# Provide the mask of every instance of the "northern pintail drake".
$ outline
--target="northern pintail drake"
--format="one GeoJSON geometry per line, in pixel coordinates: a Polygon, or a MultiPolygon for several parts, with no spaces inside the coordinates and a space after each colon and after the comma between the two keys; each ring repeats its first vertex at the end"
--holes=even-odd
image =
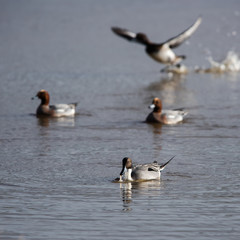
{"type": "Polygon", "coordinates": [[[183,121],[184,117],[189,113],[186,112],[182,109],[166,110],[162,110],[162,103],[160,99],[158,98],[154,98],[151,105],[148,107],[154,110],[148,115],[147,119],[146,117],[146,122],[153,123],[172,124],[176,124],[182,121],[183,121]]]}
{"type": "Polygon", "coordinates": [[[136,42],[141,44],[145,46],[145,50],[148,55],[156,61],[167,65],[175,65],[179,63],[184,59],[186,58],[184,55],[178,56],[174,53],[172,49],[179,46],[182,43],[192,35],[196,30],[200,24],[202,20],[200,16],[191,26],[184,31],[178,35],[172,38],[171,38],[164,42],[160,43],[154,43],[149,40],[146,34],[142,33],[135,33],[128,30],[117,27],[112,27],[112,31],[116,34],[130,41],[136,42]]]}
{"type": "Polygon", "coordinates": [[[119,180],[120,182],[125,181],[140,181],[155,180],[159,180],[161,175],[161,172],[165,167],[175,156],[160,166],[155,160],[153,163],[145,164],[139,164],[135,166],[133,166],[132,161],[131,159],[127,157],[123,158],[122,163],[122,171],[120,172],[120,176],[119,180]]]}
{"type": "Polygon", "coordinates": [[[77,103],[67,104],[63,104],[49,105],[50,99],[50,97],[49,93],[45,90],[41,90],[37,93],[36,97],[38,97],[41,101],[41,102],[36,111],[37,118],[38,117],[45,117],[43,116],[50,117],[63,117],[74,116],[77,103]]]}

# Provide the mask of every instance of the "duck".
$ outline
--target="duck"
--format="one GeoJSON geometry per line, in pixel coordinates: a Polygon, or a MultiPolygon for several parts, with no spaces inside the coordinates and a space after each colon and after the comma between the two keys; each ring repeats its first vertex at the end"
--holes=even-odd
{"type": "Polygon", "coordinates": [[[183,108],[179,109],[167,110],[162,110],[162,102],[159,98],[155,97],[152,102],[152,104],[148,107],[151,109],[153,109],[153,111],[147,116],[146,121],[148,123],[153,123],[172,124],[176,124],[183,121],[188,112],[184,111],[184,109],[183,108]]]}
{"type": "Polygon", "coordinates": [[[74,116],[76,112],[76,109],[77,103],[66,104],[62,104],[50,105],[49,106],[50,98],[49,92],[43,89],[39,91],[36,96],[37,97],[41,100],[41,102],[36,111],[36,116],[39,117],[65,117],[74,116]]]}
{"type": "Polygon", "coordinates": [[[120,173],[120,177],[118,180],[119,182],[126,181],[143,181],[156,180],[160,180],[161,172],[166,166],[175,156],[172,157],[172,158],[165,163],[161,165],[159,165],[156,160],[152,163],[146,164],[139,164],[135,166],[133,166],[132,161],[129,157],[126,157],[122,159],[122,169],[120,173]]]}
{"type": "Polygon", "coordinates": [[[193,34],[202,22],[202,18],[198,17],[196,21],[188,28],[176,36],[171,38],[166,41],[161,43],[157,43],[151,42],[145,33],[135,33],[126,29],[121,28],[117,27],[113,27],[111,28],[113,32],[117,35],[130,41],[138,43],[144,45],[146,53],[154,60],[160,63],[164,64],[168,66],[171,65],[175,65],[179,64],[182,60],[186,58],[186,56],[185,55],[181,55],[177,56],[172,49],[179,46],[181,44],[193,34]]]}

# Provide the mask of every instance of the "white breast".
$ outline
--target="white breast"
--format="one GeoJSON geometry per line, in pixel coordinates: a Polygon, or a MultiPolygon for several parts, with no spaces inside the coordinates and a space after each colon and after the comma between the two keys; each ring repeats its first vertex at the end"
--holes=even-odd
{"type": "Polygon", "coordinates": [[[161,49],[160,50],[160,51],[153,53],[152,52],[150,56],[155,60],[162,63],[169,64],[173,62],[174,62],[174,61],[176,57],[175,53],[167,46],[169,45],[163,45],[161,49]]]}

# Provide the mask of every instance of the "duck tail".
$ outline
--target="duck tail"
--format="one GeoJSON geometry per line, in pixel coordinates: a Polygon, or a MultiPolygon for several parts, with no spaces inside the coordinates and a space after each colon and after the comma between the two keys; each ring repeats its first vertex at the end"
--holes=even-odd
{"type": "Polygon", "coordinates": [[[172,158],[165,163],[160,166],[160,171],[164,169],[165,167],[175,156],[172,157],[172,158]]]}
{"type": "Polygon", "coordinates": [[[172,110],[176,111],[184,111],[186,109],[184,108],[177,108],[172,110]]]}
{"type": "Polygon", "coordinates": [[[70,103],[70,105],[74,105],[76,107],[78,104],[78,102],[74,102],[76,103],[70,103]]]}
{"type": "Polygon", "coordinates": [[[185,55],[179,55],[178,57],[182,59],[182,60],[187,58],[186,57],[185,55]]]}

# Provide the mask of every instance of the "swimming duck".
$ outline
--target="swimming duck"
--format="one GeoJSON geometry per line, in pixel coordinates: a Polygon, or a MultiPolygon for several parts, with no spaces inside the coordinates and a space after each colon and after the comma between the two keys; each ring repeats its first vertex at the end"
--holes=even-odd
{"type": "Polygon", "coordinates": [[[165,167],[175,156],[165,163],[166,164],[160,165],[156,162],[158,161],[154,161],[153,163],[147,164],[139,164],[134,167],[133,167],[131,159],[127,157],[123,158],[122,163],[122,171],[120,172],[120,176],[119,181],[137,181],[156,180],[160,179],[161,173],[161,172],[165,167]]]}
{"type": "Polygon", "coordinates": [[[160,43],[154,43],[149,40],[146,34],[142,33],[135,33],[128,30],[117,27],[112,27],[112,31],[116,34],[130,41],[136,42],[144,45],[147,54],[156,61],[164,64],[171,65],[175,65],[179,63],[184,59],[186,58],[184,55],[178,56],[173,52],[172,48],[174,48],[178,46],[191,36],[196,30],[200,24],[202,20],[200,16],[191,26],[184,31],[178,35],[172,38],[171,38],[164,42],[160,43]]]}
{"type": "Polygon", "coordinates": [[[43,116],[52,117],[60,117],[73,116],[75,113],[75,109],[77,105],[77,103],[67,104],[63,104],[49,105],[50,100],[50,96],[48,92],[45,90],[41,90],[37,93],[36,97],[37,97],[42,100],[36,111],[36,115],[39,117],[43,116]]]}
{"type": "Polygon", "coordinates": [[[151,105],[148,107],[154,110],[148,115],[147,119],[146,117],[146,122],[153,123],[172,124],[176,124],[179,122],[183,121],[184,117],[189,113],[186,112],[182,109],[166,110],[162,110],[162,103],[160,99],[158,98],[154,98],[151,105]]]}

